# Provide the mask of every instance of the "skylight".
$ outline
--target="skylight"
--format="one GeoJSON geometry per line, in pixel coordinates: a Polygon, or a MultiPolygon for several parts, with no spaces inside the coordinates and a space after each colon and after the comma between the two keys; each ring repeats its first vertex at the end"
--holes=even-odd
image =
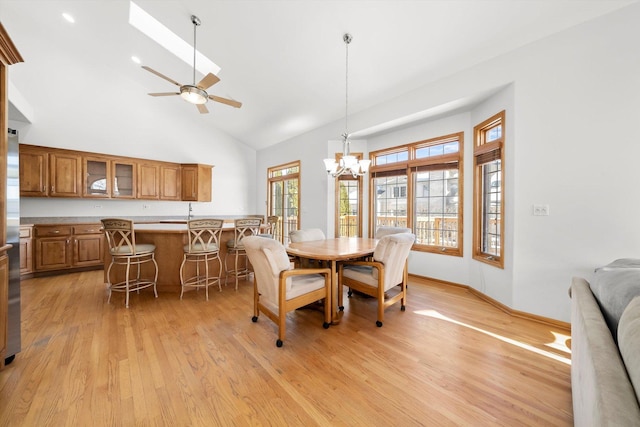
{"type": "MultiPolygon", "coordinates": [[[[183,61],[193,67],[193,46],[182,39],[132,1],[130,1],[129,23],[140,31],[183,61]]],[[[210,72],[217,75],[221,68],[208,58],[198,51],[196,51],[196,69],[205,76],[210,72]]]]}

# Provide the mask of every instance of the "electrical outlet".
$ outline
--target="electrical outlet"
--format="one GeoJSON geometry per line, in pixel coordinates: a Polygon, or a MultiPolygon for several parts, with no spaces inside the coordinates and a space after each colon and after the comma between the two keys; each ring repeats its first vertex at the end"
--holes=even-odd
{"type": "Polygon", "coordinates": [[[150,207],[151,206],[147,204],[143,204],[143,209],[149,209],[150,207]]]}
{"type": "Polygon", "coordinates": [[[549,205],[538,204],[534,204],[533,207],[533,215],[536,216],[548,216],[549,214],[549,205]]]}
{"type": "Polygon", "coordinates": [[[99,205],[98,204],[94,205],[94,208],[97,209],[101,209],[102,207],[102,205],[99,205]]]}

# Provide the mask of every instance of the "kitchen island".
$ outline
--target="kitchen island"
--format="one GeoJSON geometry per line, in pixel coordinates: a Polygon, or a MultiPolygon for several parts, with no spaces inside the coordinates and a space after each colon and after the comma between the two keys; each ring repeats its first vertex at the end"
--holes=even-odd
{"type": "MultiPolygon", "coordinates": [[[[177,293],[181,291],[180,268],[183,257],[183,249],[188,243],[187,223],[165,222],[157,223],[134,223],[134,227],[136,239],[136,244],[146,243],[155,245],[155,257],[158,267],[157,289],[159,293],[177,293]]],[[[224,282],[224,263],[227,252],[226,241],[234,239],[235,228],[233,222],[229,223],[225,222],[220,240],[220,255],[223,265],[223,269],[220,273],[224,282]]],[[[114,266],[111,273],[113,282],[121,281],[124,276],[124,266],[114,266]]],[[[105,283],[108,281],[106,276],[111,259],[111,255],[106,249],[104,264],[105,283]]],[[[142,275],[153,276],[153,267],[147,264],[142,267],[142,275]]],[[[218,263],[214,261],[210,265],[210,275],[217,275],[219,271],[218,263]]],[[[186,277],[193,274],[194,265],[188,265],[184,272],[186,277]]],[[[241,262],[244,266],[244,258],[241,262]]]]}

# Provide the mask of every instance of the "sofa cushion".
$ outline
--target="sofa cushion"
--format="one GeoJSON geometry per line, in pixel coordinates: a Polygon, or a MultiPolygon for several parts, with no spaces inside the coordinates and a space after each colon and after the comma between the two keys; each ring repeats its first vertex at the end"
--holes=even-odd
{"type": "Polygon", "coordinates": [[[636,392],[637,399],[640,388],[640,358],[637,357],[640,353],[640,297],[635,297],[628,305],[624,311],[620,319],[618,329],[618,344],[620,353],[625,364],[627,372],[636,392]]]}
{"type": "Polygon", "coordinates": [[[615,340],[617,341],[617,333],[618,323],[625,309],[632,299],[640,294],[640,260],[636,259],[619,259],[605,266],[596,269],[591,285],[591,289],[598,302],[604,316],[606,322],[615,340]]]}

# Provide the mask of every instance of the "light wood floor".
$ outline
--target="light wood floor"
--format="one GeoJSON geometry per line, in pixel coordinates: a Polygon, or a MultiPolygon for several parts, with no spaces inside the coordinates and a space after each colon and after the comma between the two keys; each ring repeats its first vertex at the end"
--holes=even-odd
{"type": "Polygon", "coordinates": [[[387,309],[383,328],[375,327],[375,301],[361,297],[345,299],[345,314],[340,324],[323,330],[321,313],[308,308],[290,313],[284,347],[276,348],[276,326],[264,316],[252,324],[252,284],[243,281],[237,293],[230,284],[222,293],[212,289],[208,303],[202,291],[187,293],[181,302],[178,294],[162,294],[155,300],[149,288],[132,297],[129,310],[124,307],[124,296],[116,293],[108,305],[101,270],[22,281],[22,351],[0,375],[0,426],[247,426],[444,426],[572,426],[569,352],[564,346],[569,332],[507,315],[460,288],[410,281],[407,311],[401,312],[398,305],[387,309]]]}

